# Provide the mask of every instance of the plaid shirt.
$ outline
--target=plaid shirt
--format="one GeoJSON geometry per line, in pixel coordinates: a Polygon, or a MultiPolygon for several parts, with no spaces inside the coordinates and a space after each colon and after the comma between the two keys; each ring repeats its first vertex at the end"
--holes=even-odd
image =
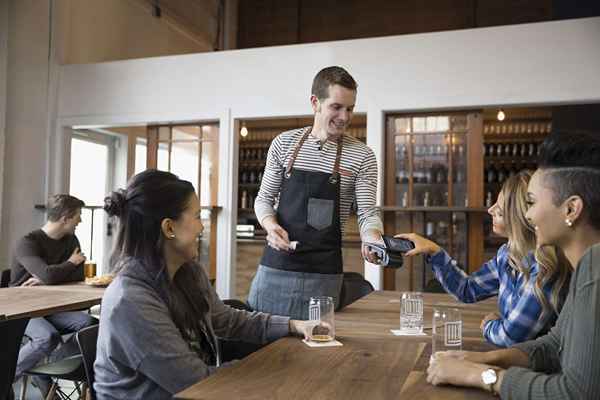
{"type": "MultiPolygon", "coordinates": [[[[524,261],[524,265],[530,265],[530,277],[526,283],[524,275],[517,272],[509,265],[508,250],[505,244],[498,251],[495,257],[482,265],[477,271],[468,276],[443,249],[429,258],[435,276],[447,292],[453,295],[456,299],[465,303],[473,303],[497,295],[500,319],[488,321],[485,325],[483,334],[488,341],[500,347],[507,347],[517,343],[532,339],[547,331],[555,323],[557,316],[553,310],[542,314],[542,306],[535,295],[533,290],[539,266],[531,252],[524,261]]],[[[549,302],[551,297],[552,281],[542,289],[549,302]]]]}

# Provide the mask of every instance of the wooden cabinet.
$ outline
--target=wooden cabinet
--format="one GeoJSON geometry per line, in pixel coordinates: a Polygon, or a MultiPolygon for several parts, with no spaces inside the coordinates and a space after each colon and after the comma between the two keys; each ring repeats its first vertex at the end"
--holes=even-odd
{"type": "MultiPolygon", "coordinates": [[[[491,219],[486,210],[495,202],[504,181],[510,176],[525,168],[535,169],[539,145],[552,128],[552,113],[550,108],[516,108],[504,110],[505,119],[501,121],[497,118],[498,109],[452,112],[401,114],[389,114],[386,119],[385,176],[384,222],[386,233],[415,232],[430,238],[448,251],[467,272],[473,272],[486,260],[494,256],[498,247],[507,240],[494,235],[491,230],[491,219]]],[[[384,288],[400,290],[428,290],[436,287],[432,273],[422,257],[406,259],[406,268],[398,271],[385,270],[384,288]]]]}
{"type": "MultiPolygon", "coordinates": [[[[477,236],[482,237],[482,214],[486,211],[482,206],[482,115],[480,111],[446,113],[412,114],[390,114],[386,118],[385,191],[383,214],[386,233],[415,232],[430,238],[449,251],[461,265],[469,265],[481,259],[484,246],[470,239],[477,236]]],[[[393,270],[385,270],[384,289],[423,290],[428,287],[434,276],[421,258],[406,258],[406,267],[397,273],[393,270]]]]}

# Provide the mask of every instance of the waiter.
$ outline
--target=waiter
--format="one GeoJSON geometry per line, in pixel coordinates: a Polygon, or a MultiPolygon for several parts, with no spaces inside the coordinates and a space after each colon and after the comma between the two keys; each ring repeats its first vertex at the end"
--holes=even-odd
{"type": "MultiPolygon", "coordinates": [[[[274,139],[269,150],[264,175],[255,203],[255,212],[260,223],[267,232],[267,244],[251,287],[248,302],[256,310],[298,319],[307,319],[309,298],[313,296],[331,296],[338,307],[343,274],[342,249],[342,234],[352,206],[356,206],[362,242],[380,242],[383,226],[376,207],[377,171],[376,159],[372,150],[360,141],[344,134],[350,124],[356,100],[357,84],[351,75],[342,67],[332,66],[319,71],[313,81],[310,100],[314,115],[313,126],[283,132],[274,139]]],[[[362,244],[362,254],[371,261],[375,261],[362,244]]]]}

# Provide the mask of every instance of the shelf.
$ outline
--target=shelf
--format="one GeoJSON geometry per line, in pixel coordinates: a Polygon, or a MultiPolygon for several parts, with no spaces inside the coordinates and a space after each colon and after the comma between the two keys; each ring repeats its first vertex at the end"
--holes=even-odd
{"type": "Polygon", "coordinates": [[[537,153],[531,156],[527,155],[523,156],[519,155],[515,156],[510,155],[508,156],[484,156],[484,160],[486,164],[493,163],[513,163],[511,162],[520,163],[537,163],[536,156],[537,158],[537,153]]]}
{"type": "Polygon", "coordinates": [[[384,212],[462,212],[483,213],[487,213],[488,208],[482,207],[446,207],[442,206],[428,207],[417,206],[413,207],[386,206],[376,208],[384,212]]]}
{"type": "MultiPolygon", "coordinates": [[[[415,183],[417,182],[413,183],[413,187],[419,187],[417,186],[425,187],[447,186],[446,187],[450,184],[448,182],[442,183],[415,183]]],[[[463,182],[457,183],[459,182],[452,182],[453,186],[464,186],[467,184],[463,182]]],[[[407,185],[410,183],[408,182],[396,182],[395,185],[407,185]]]]}
{"type": "Polygon", "coordinates": [[[246,164],[254,166],[257,165],[264,165],[266,164],[266,160],[262,159],[257,159],[259,160],[241,160],[239,161],[239,165],[246,165],[246,164]]]}

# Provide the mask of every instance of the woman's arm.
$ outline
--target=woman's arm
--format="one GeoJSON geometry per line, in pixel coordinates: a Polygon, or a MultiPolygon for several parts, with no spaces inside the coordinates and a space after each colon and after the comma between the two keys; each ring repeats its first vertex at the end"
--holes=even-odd
{"type": "Polygon", "coordinates": [[[417,234],[412,233],[408,234],[402,234],[395,236],[410,240],[415,244],[415,248],[405,254],[408,256],[412,256],[420,254],[426,255],[429,259],[436,279],[440,282],[446,291],[454,296],[460,301],[467,303],[473,303],[495,295],[498,293],[499,284],[498,265],[503,259],[504,246],[500,248],[496,257],[483,264],[479,269],[470,275],[468,275],[459,267],[457,262],[453,259],[437,244],[417,234]]]}

